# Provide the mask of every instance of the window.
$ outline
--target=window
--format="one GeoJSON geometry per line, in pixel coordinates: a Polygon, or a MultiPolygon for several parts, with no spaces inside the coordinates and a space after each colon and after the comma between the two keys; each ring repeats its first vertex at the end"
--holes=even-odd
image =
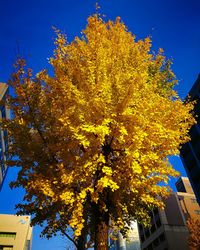
{"type": "Polygon", "coordinates": [[[161,242],[165,241],[165,236],[163,232],[162,235],[161,233],[159,237],[160,241],[161,242]]]}
{"type": "Polygon", "coordinates": [[[159,239],[157,237],[153,242],[153,246],[156,247],[159,245],[159,239]]]}
{"type": "Polygon", "coordinates": [[[2,162],[1,166],[2,176],[4,177],[6,171],[5,166],[2,162]]]}
{"type": "Polygon", "coordinates": [[[145,239],[144,235],[140,235],[141,242],[144,242],[145,240],[145,239]]]}
{"type": "Polygon", "coordinates": [[[0,246],[0,250],[13,250],[13,246],[7,246],[3,245],[5,246],[1,245],[0,246]]]}
{"type": "Polygon", "coordinates": [[[157,207],[156,209],[155,207],[154,212],[155,215],[159,213],[157,207]]]}
{"type": "Polygon", "coordinates": [[[196,198],[191,198],[191,202],[194,203],[196,203],[196,201],[197,203],[196,198]]]}
{"type": "Polygon", "coordinates": [[[158,228],[161,226],[161,222],[159,218],[156,222],[157,229],[158,228]]]}
{"type": "Polygon", "coordinates": [[[153,212],[151,211],[150,210],[149,215],[152,219],[153,215],[153,212]]]}
{"type": "Polygon", "coordinates": [[[153,225],[152,225],[151,229],[151,233],[155,232],[156,230],[155,224],[153,225]]]}
{"type": "Polygon", "coordinates": [[[185,186],[184,185],[181,179],[180,178],[179,182],[176,183],[176,187],[179,193],[180,192],[186,192],[185,186]]]}
{"type": "Polygon", "coordinates": [[[200,210],[194,210],[195,213],[199,215],[200,215],[200,210]]]}
{"type": "Polygon", "coordinates": [[[149,244],[146,249],[149,250],[153,250],[153,248],[152,244],[149,244]]]}
{"type": "Polygon", "coordinates": [[[6,117],[6,113],[5,108],[3,105],[1,108],[2,118],[5,118],[6,117]]]}
{"type": "Polygon", "coordinates": [[[144,232],[145,233],[145,237],[148,238],[150,236],[150,232],[148,228],[146,228],[144,232]]]}
{"type": "Polygon", "coordinates": [[[139,230],[142,231],[143,231],[143,227],[140,223],[139,225],[139,230]]]}
{"type": "Polygon", "coordinates": [[[26,243],[26,249],[29,250],[31,249],[31,245],[30,240],[27,240],[26,243]]]}
{"type": "MultiPolygon", "coordinates": [[[[8,232],[0,232],[0,238],[14,238],[15,240],[16,236],[16,233],[8,232]]],[[[1,249],[0,248],[0,250],[1,250],[1,249]]]]}

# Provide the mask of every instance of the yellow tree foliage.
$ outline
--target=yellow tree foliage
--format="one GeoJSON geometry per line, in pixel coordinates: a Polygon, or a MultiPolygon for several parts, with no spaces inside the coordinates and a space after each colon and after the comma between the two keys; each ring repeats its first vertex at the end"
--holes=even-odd
{"type": "Polygon", "coordinates": [[[35,215],[33,219],[33,224],[47,222],[43,234],[50,236],[58,231],[65,233],[68,227],[73,229],[75,241],[85,235],[90,235],[91,242],[95,242],[95,249],[107,249],[108,229],[121,230],[134,219],[144,223],[148,222],[148,210],[154,207],[163,207],[163,203],[158,197],[165,197],[169,190],[168,186],[159,184],[168,182],[169,176],[177,176],[177,173],[168,162],[167,157],[179,153],[179,145],[189,140],[188,131],[195,122],[190,112],[194,106],[190,103],[183,104],[173,89],[176,79],[161,49],[156,53],[151,52],[151,38],[137,41],[120,20],[104,22],[97,14],[88,18],[88,23],[81,38],[77,37],[69,44],[64,35],[57,30],[56,48],[50,62],[54,71],[53,77],[45,70],[41,71],[34,77],[31,70],[27,70],[22,60],[18,62],[16,71],[11,81],[15,93],[14,97],[10,97],[9,104],[14,114],[14,119],[5,123],[11,139],[10,151],[13,156],[17,155],[10,164],[21,166],[18,178],[12,185],[13,187],[22,186],[26,191],[23,204],[18,205],[19,210],[23,213],[35,215]]]}
{"type": "Polygon", "coordinates": [[[188,240],[189,248],[192,250],[199,250],[200,248],[200,219],[190,218],[189,218],[187,222],[187,224],[189,231],[189,236],[188,240]]]}

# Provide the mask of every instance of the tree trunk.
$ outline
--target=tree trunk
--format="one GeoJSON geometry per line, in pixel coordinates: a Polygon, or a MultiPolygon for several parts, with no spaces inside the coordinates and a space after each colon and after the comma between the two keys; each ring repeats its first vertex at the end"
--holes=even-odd
{"type": "MultiPolygon", "coordinates": [[[[109,202],[108,196],[108,192],[105,187],[101,196],[97,205],[96,203],[94,206],[95,226],[94,224],[95,231],[94,246],[94,250],[108,250],[108,241],[109,217],[109,212],[102,209],[104,207],[108,208],[108,200],[109,202]]],[[[102,145],[102,149],[104,157],[105,157],[105,161],[108,162],[108,157],[112,150],[111,146],[112,140],[114,138],[107,136],[106,135],[104,144],[102,145]]],[[[100,170],[96,172],[97,178],[98,181],[101,178],[102,174],[101,170],[100,170]]]]}
{"type": "Polygon", "coordinates": [[[81,236],[78,238],[77,245],[77,250],[85,250],[86,249],[85,246],[86,241],[85,236],[81,236]]]}
{"type": "Polygon", "coordinates": [[[86,231],[87,224],[86,226],[86,222],[85,220],[84,226],[82,230],[81,235],[78,237],[77,242],[77,250],[86,250],[87,234],[87,229],[86,231]]]}
{"type": "Polygon", "coordinates": [[[100,209],[98,205],[96,205],[95,218],[95,235],[94,250],[108,250],[108,230],[109,216],[108,212],[102,211],[100,211],[100,209]]]}

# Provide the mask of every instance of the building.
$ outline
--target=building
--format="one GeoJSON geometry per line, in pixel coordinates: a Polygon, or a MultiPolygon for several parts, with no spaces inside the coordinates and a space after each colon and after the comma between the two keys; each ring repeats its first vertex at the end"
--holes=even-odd
{"type": "MultiPolygon", "coordinates": [[[[5,162],[8,157],[8,144],[7,131],[4,130],[4,132],[0,127],[0,191],[7,171],[7,167],[5,163],[5,162]]],[[[2,83],[0,83],[0,101],[5,99],[8,92],[8,87],[6,84],[2,83]]],[[[9,110],[3,105],[0,105],[0,120],[3,118],[9,118],[10,114],[9,110]]]]}
{"type": "Polygon", "coordinates": [[[151,220],[151,228],[145,228],[141,225],[139,225],[139,232],[142,250],[153,250],[151,249],[160,250],[174,250],[178,249],[185,250],[189,250],[187,239],[189,235],[186,222],[189,217],[198,218],[200,219],[200,208],[196,200],[196,198],[193,192],[190,184],[188,178],[182,177],[177,181],[176,185],[179,192],[171,194],[165,201],[165,210],[157,209],[150,212],[151,220]]]}
{"type": "Polygon", "coordinates": [[[0,250],[31,250],[32,240],[32,228],[30,225],[30,216],[21,216],[4,214],[0,214],[0,250]]]}
{"type": "Polygon", "coordinates": [[[189,93],[189,98],[191,98],[191,100],[196,100],[196,104],[194,109],[194,113],[196,117],[197,123],[196,125],[195,125],[191,128],[189,133],[191,138],[191,141],[183,145],[181,149],[180,154],[183,164],[188,176],[191,183],[198,202],[200,205],[200,76],[199,74],[198,78],[191,89],[189,93]]]}
{"type": "Polygon", "coordinates": [[[138,230],[138,226],[137,222],[133,221],[131,224],[127,239],[124,239],[121,233],[118,234],[118,240],[113,242],[113,244],[111,248],[109,249],[114,250],[140,250],[140,240],[138,230]]]}
{"type": "Polygon", "coordinates": [[[193,189],[189,180],[187,177],[180,177],[175,184],[176,186],[177,191],[180,192],[185,193],[194,194],[193,189]]]}
{"type": "Polygon", "coordinates": [[[191,218],[200,219],[200,207],[198,203],[189,180],[187,177],[182,177],[176,182],[177,194],[179,201],[179,203],[185,219],[191,218]]]}
{"type": "Polygon", "coordinates": [[[138,250],[142,249],[140,247],[140,241],[138,229],[138,223],[133,221],[131,224],[131,227],[128,235],[128,239],[126,241],[126,250],[138,250]]]}

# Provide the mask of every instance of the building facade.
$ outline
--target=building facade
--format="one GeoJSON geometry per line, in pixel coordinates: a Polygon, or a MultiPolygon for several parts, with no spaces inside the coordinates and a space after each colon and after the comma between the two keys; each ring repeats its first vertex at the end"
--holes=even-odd
{"type": "Polygon", "coordinates": [[[117,240],[112,242],[113,243],[111,247],[110,246],[110,250],[140,250],[140,240],[138,230],[138,226],[137,222],[133,221],[132,222],[130,226],[130,230],[129,230],[127,239],[123,238],[122,234],[120,232],[118,235],[117,240]]]}
{"type": "Polygon", "coordinates": [[[32,246],[32,228],[30,225],[30,216],[21,216],[4,214],[0,214],[0,250],[31,250],[32,246]]]}
{"type": "Polygon", "coordinates": [[[200,207],[198,203],[189,180],[187,177],[182,177],[176,182],[177,194],[179,201],[179,203],[185,219],[187,220],[189,218],[200,219],[200,207]]]}
{"type": "Polygon", "coordinates": [[[153,210],[150,214],[151,218],[151,228],[145,228],[141,225],[139,225],[139,232],[142,250],[175,250],[179,249],[184,250],[189,250],[188,244],[187,240],[189,235],[187,225],[187,220],[189,217],[198,218],[200,219],[200,208],[197,202],[191,186],[187,177],[182,177],[177,181],[176,185],[179,192],[171,194],[165,201],[165,210],[157,209],[153,210]]]}
{"type": "MultiPolygon", "coordinates": [[[[5,162],[8,157],[8,139],[7,132],[6,130],[2,130],[0,126],[0,191],[7,171],[7,167],[5,162]]],[[[5,99],[7,95],[8,91],[8,87],[6,84],[2,83],[0,83],[0,101],[5,99]]],[[[8,109],[4,105],[0,105],[0,120],[2,120],[4,118],[8,118],[10,117],[10,113],[8,109]]]]}
{"type": "Polygon", "coordinates": [[[191,138],[191,141],[183,145],[181,149],[180,154],[183,164],[193,188],[195,194],[197,198],[198,203],[200,204],[200,74],[198,78],[191,89],[189,93],[189,98],[192,100],[196,100],[196,104],[194,110],[194,115],[196,116],[197,124],[195,125],[191,128],[189,133],[191,138]]]}

